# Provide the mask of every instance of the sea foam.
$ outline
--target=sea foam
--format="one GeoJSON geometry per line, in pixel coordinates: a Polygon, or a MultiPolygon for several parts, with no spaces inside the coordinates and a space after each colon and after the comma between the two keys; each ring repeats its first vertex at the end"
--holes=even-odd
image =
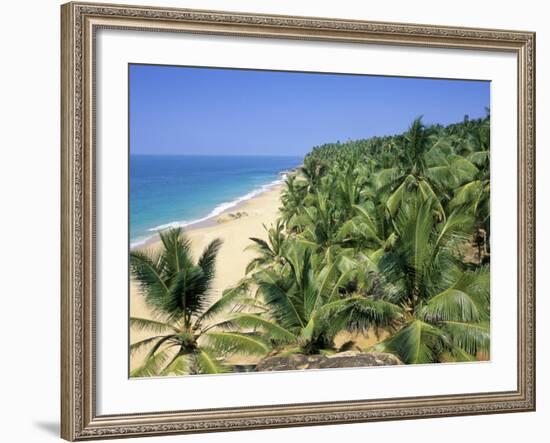
{"type": "Polygon", "coordinates": [[[147,230],[153,234],[146,237],[140,238],[131,243],[131,248],[142,246],[152,239],[158,233],[167,229],[179,227],[188,227],[196,224],[203,223],[211,219],[220,215],[230,209],[234,208],[247,201],[254,198],[278,185],[283,184],[287,177],[288,171],[284,171],[280,173],[280,178],[257,188],[250,192],[231,201],[225,202],[218,205],[209,213],[203,217],[189,221],[184,220],[180,221],[174,221],[159,225],[147,230]]]}

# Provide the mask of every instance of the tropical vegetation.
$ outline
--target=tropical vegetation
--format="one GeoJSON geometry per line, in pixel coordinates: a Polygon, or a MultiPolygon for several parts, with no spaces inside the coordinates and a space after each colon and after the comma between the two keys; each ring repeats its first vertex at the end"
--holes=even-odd
{"type": "Polygon", "coordinates": [[[138,331],[145,331],[153,335],[130,345],[130,352],[134,353],[145,348],[147,351],[142,364],[131,372],[131,376],[137,377],[159,375],[211,374],[225,372],[229,369],[223,362],[227,354],[263,355],[270,349],[266,340],[257,334],[232,331],[228,331],[220,325],[227,325],[227,318],[220,319],[220,315],[225,309],[229,301],[241,292],[239,288],[227,291],[219,301],[212,302],[211,287],[215,272],[215,262],[217,253],[221,245],[220,240],[213,240],[205,249],[196,263],[191,258],[189,241],[185,237],[179,227],[160,233],[162,248],[156,255],[149,255],[137,250],[130,251],[130,265],[132,273],[141,288],[154,319],[130,317],[130,326],[138,331]]]}
{"type": "Polygon", "coordinates": [[[281,198],[280,218],[266,230],[266,239],[252,238],[250,247],[257,253],[246,269],[246,276],[236,287],[227,289],[218,301],[211,300],[210,289],[219,242],[212,241],[195,264],[190,257],[189,244],[179,229],[161,233],[163,251],[154,257],[133,251],[131,257],[132,274],[142,287],[146,301],[159,320],[131,319],[132,327],[158,334],[131,345],[132,352],[143,347],[150,348],[142,366],[134,371],[134,376],[194,373],[212,373],[230,370],[231,356],[336,353],[355,347],[353,336],[373,334],[381,338],[364,351],[388,352],[406,364],[469,361],[488,358],[490,350],[490,308],[489,285],[490,244],[490,178],[489,174],[490,116],[449,125],[425,126],[418,117],[404,134],[328,144],[313,148],[297,171],[288,175],[281,198]],[[338,346],[334,338],[344,331],[350,333],[348,341],[338,346]]]}

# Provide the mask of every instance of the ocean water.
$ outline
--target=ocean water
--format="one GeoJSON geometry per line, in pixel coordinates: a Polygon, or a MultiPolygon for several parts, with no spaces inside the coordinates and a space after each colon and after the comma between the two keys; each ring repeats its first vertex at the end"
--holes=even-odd
{"type": "Polygon", "coordinates": [[[144,242],[158,231],[173,226],[185,226],[207,220],[281,182],[285,172],[300,165],[303,157],[245,156],[174,156],[130,155],[130,240],[132,247],[144,242]]]}

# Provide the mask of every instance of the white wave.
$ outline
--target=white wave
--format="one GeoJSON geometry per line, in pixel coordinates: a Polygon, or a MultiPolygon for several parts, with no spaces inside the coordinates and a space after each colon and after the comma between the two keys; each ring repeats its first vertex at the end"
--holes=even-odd
{"type": "MultiPolygon", "coordinates": [[[[218,205],[208,214],[204,217],[189,221],[185,220],[179,221],[174,221],[148,229],[149,232],[157,233],[170,228],[179,227],[187,227],[195,224],[204,222],[223,213],[224,212],[239,205],[244,202],[253,198],[265,192],[278,185],[283,183],[287,176],[286,171],[281,174],[281,178],[273,181],[231,201],[222,203],[218,205]]],[[[153,235],[137,240],[130,244],[132,248],[143,245],[155,235],[153,235]]]]}

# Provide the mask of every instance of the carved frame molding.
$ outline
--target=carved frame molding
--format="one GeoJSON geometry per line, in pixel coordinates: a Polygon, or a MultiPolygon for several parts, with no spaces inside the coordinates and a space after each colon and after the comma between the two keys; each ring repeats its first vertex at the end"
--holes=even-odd
{"type": "Polygon", "coordinates": [[[526,411],[535,410],[535,33],[528,32],[301,17],[84,3],[74,2],[62,6],[61,70],[62,78],[61,116],[62,164],[62,292],[61,309],[62,319],[61,398],[62,416],[61,435],[71,441],[101,438],[268,428],[526,411]],[[95,109],[94,40],[96,29],[109,28],[158,32],[180,32],[243,36],[471,49],[514,52],[518,59],[518,371],[517,391],[457,395],[251,407],[101,416],[95,413],[95,206],[94,131],[95,109]]]}

